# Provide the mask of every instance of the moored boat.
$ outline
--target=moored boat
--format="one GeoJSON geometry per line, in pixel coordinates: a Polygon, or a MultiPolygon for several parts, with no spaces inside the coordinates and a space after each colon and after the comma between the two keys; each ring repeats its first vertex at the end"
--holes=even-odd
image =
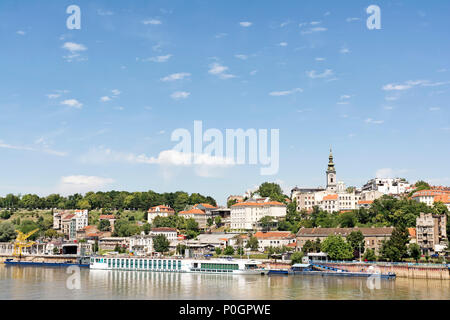
{"type": "Polygon", "coordinates": [[[219,274],[253,274],[264,275],[268,273],[268,270],[260,266],[260,262],[252,260],[232,259],[196,259],[164,258],[119,256],[95,256],[90,258],[90,270],[118,270],[141,271],[164,272],[179,272],[219,274]]]}

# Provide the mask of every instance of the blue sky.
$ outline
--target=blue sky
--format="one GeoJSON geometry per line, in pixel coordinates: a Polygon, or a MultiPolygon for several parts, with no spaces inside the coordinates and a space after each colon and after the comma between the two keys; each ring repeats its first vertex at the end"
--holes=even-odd
{"type": "Polygon", "coordinates": [[[448,101],[450,97],[449,20],[450,5],[448,1],[285,1],[74,1],[21,1],[3,0],[0,4],[0,36],[3,45],[0,51],[0,193],[35,193],[39,194],[83,192],[90,190],[118,190],[167,192],[181,190],[211,195],[223,204],[228,194],[241,194],[265,181],[277,181],[287,191],[296,186],[324,186],[329,146],[333,147],[338,178],[350,185],[360,186],[375,176],[401,176],[413,181],[424,178],[434,184],[449,185],[450,130],[448,101]],[[193,132],[193,120],[201,120],[205,129],[280,129],[280,170],[275,176],[260,176],[260,165],[213,166],[200,168],[167,163],[161,154],[175,146],[170,134],[177,128],[185,128],[193,132]],[[381,30],[368,30],[366,7],[375,3],[381,7],[381,30]],[[73,3],[81,8],[81,30],[68,30],[66,8],[73,3]]]}

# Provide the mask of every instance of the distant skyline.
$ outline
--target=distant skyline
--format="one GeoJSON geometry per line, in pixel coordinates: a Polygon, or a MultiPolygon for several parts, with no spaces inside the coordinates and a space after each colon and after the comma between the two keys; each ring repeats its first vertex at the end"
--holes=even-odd
{"type": "Polygon", "coordinates": [[[225,1],[94,1],[22,2],[3,0],[0,4],[0,36],[2,43],[0,54],[0,195],[33,193],[41,195],[110,190],[172,192],[181,190],[213,196],[220,204],[225,204],[228,195],[242,194],[266,181],[279,183],[287,194],[294,187],[324,187],[330,145],[333,149],[338,180],[359,187],[374,177],[404,177],[410,182],[424,180],[434,185],[450,185],[450,114],[448,104],[450,100],[449,22],[450,2],[396,1],[225,1]],[[260,176],[260,165],[222,165],[214,161],[203,165],[187,165],[169,151],[177,144],[170,139],[174,130],[184,128],[192,132],[195,120],[201,120],[205,129],[280,129],[280,167],[276,176],[260,176]],[[381,30],[368,30],[366,8],[374,3],[381,8],[381,30]],[[69,30],[66,25],[68,5],[78,5],[81,10],[81,30],[69,30]]]}

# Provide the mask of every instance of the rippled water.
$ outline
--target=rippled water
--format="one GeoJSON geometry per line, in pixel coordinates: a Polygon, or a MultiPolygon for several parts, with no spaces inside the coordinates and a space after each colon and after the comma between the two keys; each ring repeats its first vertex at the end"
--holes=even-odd
{"type": "Polygon", "coordinates": [[[80,280],[81,288],[77,290],[70,290],[67,286],[67,281],[70,276],[65,268],[51,268],[7,266],[0,264],[0,299],[145,299],[209,299],[228,300],[232,299],[253,300],[265,299],[288,300],[331,299],[450,299],[450,281],[396,278],[396,280],[381,280],[379,289],[369,289],[366,278],[347,278],[312,276],[275,276],[221,275],[141,272],[135,271],[112,271],[81,269],[80,280]]]}

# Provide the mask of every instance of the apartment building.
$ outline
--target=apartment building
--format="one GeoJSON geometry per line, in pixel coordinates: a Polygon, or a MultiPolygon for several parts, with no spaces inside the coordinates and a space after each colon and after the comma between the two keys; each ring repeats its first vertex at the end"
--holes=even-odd
{"type": "Polygon", "coordinates": [[[257,202],[253,199],[248,200],[250,201],[235,204],[231,207],[230,222],[230,226],[232,230],[252,230],[258,227],[258,223],[263,217],[267,216],[271,217],[275,219],[281,218],[286,216],[286,206],[282,203],[274,201],[257,202]]]}
{"type": "Polygon", "coordinates": [[[157,216],[166,217],[175,215],[175,210],[168,206],[162,205],[158,205],[160,206],[156,206],[149,208],[148,213],[148,217],[147,219],[149,224],[150,222],[150,225],[157,216]]]}
{"type": "Polygon", "coordinates": [[[423,254],[432,254],[436,252],[439,252],[444,250],[446,246],[447,235],[446,231],[447,217],[446,215],[437,215],[421,213],[419,217],[416,220],[416,238],[417,244],[421,247],[423,254]]]}

